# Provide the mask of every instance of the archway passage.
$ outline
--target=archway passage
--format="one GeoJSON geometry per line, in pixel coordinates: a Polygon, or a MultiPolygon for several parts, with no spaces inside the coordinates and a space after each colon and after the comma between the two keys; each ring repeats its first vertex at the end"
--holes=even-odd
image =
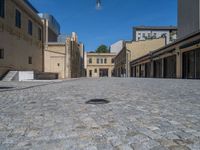
{"type": "Polygon", "coordinates": [[[108,77],[108,69],[99,69],[99,77],[108,77]]]}

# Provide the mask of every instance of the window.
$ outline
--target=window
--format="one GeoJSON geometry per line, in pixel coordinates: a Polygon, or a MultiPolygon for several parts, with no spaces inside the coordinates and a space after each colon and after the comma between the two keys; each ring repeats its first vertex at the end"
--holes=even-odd
{"type": "Polygon", "coordinates": [[[196,78],[199,79],[200,79],[200,66],[199,68],[200,64],[200,49],[196,50],[196,67],[195,65],[196,69],[196,78]]]}
{"type": "Polygon", "coordinates": [[[21,28],[21,14],[18,9],[17,11],[16,9],[15,22],[15,26],[19,28],[21,28]]]}
{"type": "Polygon", "coordinates": [[[101,59],[101,64],[103,64],[103,59],[101,59]]]}
{"type": "Polygon", "coordinates": [[[96,68],[94,72],[97,73],[97,69],[96,68]]]}
{"type": "Polygon", "coordinates": [[[200,66],[200,59],[199,61],[200,55],[200,49],[196,49],[198,50],[195,50],[183,53],[183,78],[190,79],[200,79],[200,69],[199,64],[200,66]]]}
{"type": "Polygon", "coordinates": [[[0,17],[4,18],[5,16],[5,0],[0,0],[0,17]]]}
{"type": "Polygon", "coordinates": [[[148,33],[148,38],[150,38],[151,37],[151,33],[148,33]]]}
{"type": "Polygon", "coordinates": [[[106,65],[107,63],[107,59],[105,57],[104,62],[106,65]]]}
{"type": "Polygon", "coordinates": [[[92,77],[92,70],[89,70],[89,77],[92,77]]]}
{"type": "Polygon", "coordinates": [[[92,58],[89,58],[89,62],[91,65],[92,62],[92,58]]]}
{"type": "Polygon", "coordinates": [[[0,59],[4,59],[4,49],[0,49],[0,59]]]}
{"type": "Polygon", "coordinates": [[[111,63],[114,63],[114,59],[112,57],[111,63]]]}
{"type": "Polygon", "coordinates": [[[158,34],[154,33],[154,37],[158,36],[156,35],[158,34]]]}
{"type": "Polygon", "coordinates": [[[32,57],[28,57],[28,64],[32,64],[32,57]]]}
{"type": "Polygon", "coordinates": [[[32,34],[32,21],[28,20],[28,32],[31,36],[32,34]]]}
{"type": "Polygon", "coordinates": [[[143,38],[145,38],[145,33],[143,33],[143,38]]]}
{"type": "Polygon", "coordinates": [[[164,34],[163,34],[160,36],[165,38],[167,36],[165,32],[164,34]]]}
{"type": "Polygon", "coordinates": [[[97,58],[97,64],[99,64],[99,58],[97,58]]]}
{"type": "Polygon", "coordinates": [[[40,28],[38,28],[38,40],[41,41],[42,39],[42,32],[40,28]]]}

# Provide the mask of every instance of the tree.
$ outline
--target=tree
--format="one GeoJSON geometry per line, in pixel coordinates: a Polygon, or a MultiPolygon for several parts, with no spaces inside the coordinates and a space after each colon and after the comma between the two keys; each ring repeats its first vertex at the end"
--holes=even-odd
{"type": "Polygon", "coordinates": [[[101,45],[96,49],[96,53],[109,53],[109,50],[107,46],[105,45],[101,45]]]}

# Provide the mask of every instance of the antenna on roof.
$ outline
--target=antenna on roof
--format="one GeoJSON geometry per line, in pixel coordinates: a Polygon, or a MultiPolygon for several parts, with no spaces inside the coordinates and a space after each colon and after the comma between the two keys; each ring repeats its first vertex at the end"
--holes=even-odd
{"type": "Polygon", "coordinates": [[[99,10],[101,9],[101,0],[96,0],[96,9],[99,10]]]}

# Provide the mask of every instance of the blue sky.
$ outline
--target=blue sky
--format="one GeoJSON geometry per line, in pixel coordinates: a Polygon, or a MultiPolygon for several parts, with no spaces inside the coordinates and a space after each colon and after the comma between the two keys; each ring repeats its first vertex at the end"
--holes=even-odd
{"type": "Polygon", "coordinates": [[[177,0],[101,0],[103,6],[101,10],[96,10],[95,8],[96,0],[29,0],[38,11],[51,14],[57,19],[61,26],[61,33],[65,34],[69,34],[72,32],[77,32],[80,41],[84,43],[87,51],[95,50],[99,45],[104,44],[108,46],[113,43],[121,39],[126,40],[132,40],[132,27],[138,25],[177,25],[177,0]]]}

